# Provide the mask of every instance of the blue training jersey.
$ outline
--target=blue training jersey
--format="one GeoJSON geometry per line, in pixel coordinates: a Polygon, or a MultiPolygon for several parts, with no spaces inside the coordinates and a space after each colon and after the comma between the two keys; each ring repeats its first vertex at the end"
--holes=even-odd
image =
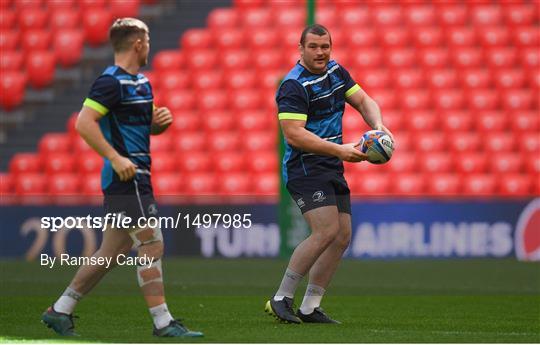
{"type": "MultiPolygon", "coordinates": [[[[133,75],[128,73],[119,66],[109,66],[95,81],[84,104],[100,113],[102,116],[98,122],[105,138],[119,154],[130,159],[137,167],[137,176],[143,175],[142,180],[149,180],[151,164],[150,151],[150,138],[153,107],[153,95],[151,86],[147,78],[142,74],[133,75]]],[[[105,190],[114,181],[119,181],[119,177],[113,170],[109,160],[104,158],[104,165],[102,171],[102,189],[105,190]]]]}
{"type": "MultiPolygon", "coordinates": [[[[299,63],[286,75],[277,92],[276,99],[280,120],[306,120],[305,128],[322,139],[342,144],[342,118],[345,107],[345,99],[361,88],[354,82],[347,70],[333,60],[328,63],[326,72],[322,74],[313,74],[299,63]]],[[[285,183],[290,180],[307,176],[314,176],[329,173],[343,173],[343,162],[336,157],[324,156],[306,152],[291,146],[285,141],[285,151],[282,171],[285,183]]]]}

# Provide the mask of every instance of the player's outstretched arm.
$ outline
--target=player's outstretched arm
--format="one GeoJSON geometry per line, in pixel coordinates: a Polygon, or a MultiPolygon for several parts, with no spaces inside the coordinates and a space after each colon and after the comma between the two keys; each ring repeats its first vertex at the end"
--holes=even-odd
{"type": "Polygon", "coordinates": [[[288,144],[304,151],[321,155],[334,156],[344,161],[353,162],[359,162],[367,159],[367,156],[356,148],[355,144],[346,144],[342,145],[321,139],[321,138],[305,129],[305,121],[299,120],[280,120],[280,124],[285,138],[288,144]]]}
{"type": "Polygon", "coordinates": [[[129,159],[120,155],[106,140],[97,122],[97,121],[102,115],[95,110],[87,106],[84,106],[79,114],[75,125],[76,129],[89,146],[91,146],[96,152],[110,161],[113,169],[119,176],[122,181],[130,180],[136,174],[136,165],[132,163],[129,159]]]}
{"type": "Polygon", "coordinates": [[[151,127],[151,135],[157,135],[163,133],[170,125],[173,121],[173,117],[171,113],[168,108],[164,107],[154,108],[153,115],[151,127]]]}
{"type": "Polygon", "coordinates": [[[361,114],[367,124],[372,128],[377,130],[381,130],[389,134],[393,141],[394,139],[392,133],[384,126],[380,109],[376,102],[362,89],[359,90],[346,98],[346,101],[361,114]]]}

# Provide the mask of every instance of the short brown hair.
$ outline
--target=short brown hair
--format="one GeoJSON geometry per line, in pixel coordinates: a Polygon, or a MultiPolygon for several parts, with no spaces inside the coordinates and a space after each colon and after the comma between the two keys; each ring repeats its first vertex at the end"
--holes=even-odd
{"type": "Polygon", "coordinates": [[[115,52],[119,52],[127,50],[130,46],[132,37],[146,34],[149,32],[148,28],[146,24],[140,20],[135,18],[120,18],[116,19],[110,28],[109,33],[109,38],[115,52]]]}
{"type": "Polygon", "coordinates": [[[330,44],[332,44],[332,40],[329,32],[327,28],[322,25],[318,24],[312,24],[314,25],[306,26],[301,35],[300,42],[301,45],[304,46],[306,37],[308,33],[310,33],[321,36],[328,34],[330,40],[330,44]]]}

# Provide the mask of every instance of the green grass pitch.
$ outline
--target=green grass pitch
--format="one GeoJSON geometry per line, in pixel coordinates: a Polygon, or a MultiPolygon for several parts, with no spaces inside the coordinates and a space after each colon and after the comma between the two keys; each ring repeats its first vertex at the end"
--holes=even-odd
{"type": "MultiPolygon", "coordinates": [[[[255,259],[244,260],[165,258],[164,263],[166,289],[168,304],[174,316],[183,318],[188,327],[205,332],[205,338],[187,340],[191,342],[309,342],[495,342],[530,343],[540,342],[540,265],[536,263],[522,263],[511,260],[451,260],[343,261],[323,302],[324,309],[333,317],[342,321],[342,325],[293,325],[279,324],[263,312],[264,302],[277,289],[286,261],[255,259]]],[[[177,339],[159,339],[151,336],[151,320],[138,290],[133,266],[118,268],[111,272],[94,291],[81,302],[76,311],[76,329],[82,336],[78,338],[60,338],[40,323],[40,315],[64,289],[75,270],[67,267],[50,269],[40,267],[38,262],[0,261],[1,275],[1,311],[0,342],[183,342],[177,339]]],[[[296,296],[297,303],[301,302],[303,285],[296,296]]]]}

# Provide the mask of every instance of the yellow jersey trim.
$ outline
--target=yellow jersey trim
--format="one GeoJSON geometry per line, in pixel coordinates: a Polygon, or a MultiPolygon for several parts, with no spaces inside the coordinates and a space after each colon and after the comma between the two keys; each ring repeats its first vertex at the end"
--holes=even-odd
{"type": "Polygon", "coordinates": [[[104,106],[101,104],[89,98],[86,98],[83,104],[83,105],[93,109],[103,116],[109,112],[109,109],[104,106]]]}
{"type": "Polygon", "coordinates": [[[280,113],[278,114],[279,120],[299,120],[306,121],[307,119],[307,114],[293,113],[280,113]]]}
{"type": "Polygon", "coordinates": [[[353,86],[345,92],[345,97],[348,97],[352,95],[361,89],[359,85],[357,84],[356,84],[353,86]]]}

